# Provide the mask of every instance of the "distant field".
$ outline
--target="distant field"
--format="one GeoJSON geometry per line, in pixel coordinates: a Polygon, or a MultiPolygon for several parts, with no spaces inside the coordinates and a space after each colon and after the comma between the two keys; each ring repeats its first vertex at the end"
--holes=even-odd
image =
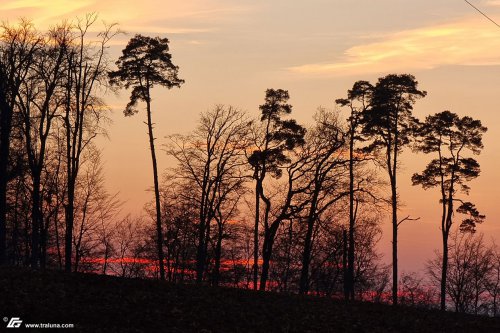
{"type": "Polygon", "coordinates": [[[214,288],[191,285],[173,285],[156,281],[129,279],[85,274],[68,274],[53,271],[37,272],[15,268],[0,268],[0,316],[4,322],[0,324],[3,330],[14,316],[23,321],[21,327],[28,323],[74,324],[75,328],[66,330],[76,332],[294,332],[500,332],[500,319],[431,311],[400,307],[396,308],[386,305],[356,302],[351,304],[323,298],[248,291],[239,289],[214,288]]]}

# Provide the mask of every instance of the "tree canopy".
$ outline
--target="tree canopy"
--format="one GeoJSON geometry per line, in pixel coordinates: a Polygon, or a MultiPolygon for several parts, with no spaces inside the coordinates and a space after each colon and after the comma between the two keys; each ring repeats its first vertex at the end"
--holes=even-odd
{"type": "Polygon", "coordinates": [[[170,89],[174,87],[179,87],[185,81],[178,78],[178,66],[175,66],[172,62],[167,38],[151,37],[139,35],[135,35],[123,50],[122,54],[116,62],[118,70],[109,72],[110,82],[113,85],[122,86],[127,89],[133,87],[130,97],[130,101],[124,111],[125,116],[130,116],[138,112],[136,106],[138,101],[150,101],[150,89],[157,85],[170,89]]]}

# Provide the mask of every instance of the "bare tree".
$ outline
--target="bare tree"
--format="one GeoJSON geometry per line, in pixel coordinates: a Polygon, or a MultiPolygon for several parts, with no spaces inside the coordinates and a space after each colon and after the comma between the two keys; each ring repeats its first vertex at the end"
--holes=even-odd
{"type": "Polygon", "coordinates": [[[72,267],[73,249],[72,244],[75,219],[75,195],[81,164],[81,156],[98,134],[106,135],[103,126],[108,122],[107,114],[108,108],[98,96],[99,90],[106,87],[108,66],[107,51],[109,41],[119,32],[115,29],[115,25],[105,26],[103,31],[99,33],[97,40],[91,40],[88,36],[89,29],[93,26],[97,18],[97,14],[87,14],[84,19],[77,19],[75,24],[67,27],[70,41],[64,56],[67,64],[64,79],[64,88],[65,99],[62,117],[65,134],[65,160],[67,183],[67,196],[65,206],[65,271],[71,271],[72,267]]]}
{"type": "Polygon", "coordinates": [[[171,143],[168,149],[168,154],[174,157],[178,163],[175,173],[179,179],[183,180],[193,188],[192,194],[198,208],[198,233],[196,278],[198,283],[202,282],[206,266],[208,245],[211,233],[211,224],[214,219],[217,223],[218,235],[216,250],[216,264],[220,266],[220,247],[226,222],[233,216],[243,189],[245,179],[244,168],[245,162],[244,157],[245,151],[248,147],[248,136],[249,122],[243,112],[230,106],[217,105],[211,110],[202,115],[197,129],[193,134],[185,136],[178,135],[170,137],[171,143]]]}
{"type": "Polygon", "coordinates": [[[7,193],[7,185],[9,178],[9,165],[12,124],[16,106],[16,101],[19,97],[19,92],[21,85],[25,80],[34,62],[34,56],[40,47],[41,42],[41,38],[30,22],[22,20],[17,26],[13,26],[6,24],[1,25],[0,48],[0,265],[4,264],[6,260],[6,235],[7,193]]]}
{"type": "Polygon", "coordinates": [[[43,201],[41,196],[42,188],[42,179],[46,161],[46,155],[49,148],[49,142],[52,126],[61,109],[63,99],[58,88],[62,83],[63,74],[65,70],[64,55],[70,41],[67,28],[63,26],[59,26],[50,31],[44,40],[43,48],[39,49],[35,56],[35,62],[27,75],[27,79],[20,85],[18,105],[22,118],[22,123],[27,157],[31,179],[31,198],[32,202],[31,221],[31,267],[38,267],[40,263],[40,237],[41,229],[44,224],[42,210],[43,201]]]}
{"type": "Polygon", "coordinates": [[[491,315],[494,317],[498,316],[498,303],[500,295],[500,255],[499,250],[495,242],[492,247],[492,265],[490,274],[488,278],[487,285],[487,290],[489,295],[491,306],[490,304],[491,310],[491,315]]]}
{"type": "Polygon", "coordinates": [[[51,136],[47,142],[48,146],[46,153],[46,160],[43,171],[41,181],[41,190],[40,195],[43,203],[41,207],[41,213],[43,217],[40,227],[40,266],[45,268],[47,264],[52,264],[54,260],[48,254],[48,248],[57,247],[57,263],[62,263],[59,238],[59,220],[61,220],[61,213],[64,208],[64,203],[66,196],[66,175],[64,171],[64,149],[62,145],[60,124],[56,122],[52,125],[53,129],[51,136]]]}
{"type": "Polygon", "coordinates": [[[196,244],[198,234],[197,231],[197,216],[199,212],[197,203],[192,194],[192,186],[185,186],[185,183],[177,181],[175,177],[167,176],[162,185],[162,200],[163,222],[165,226],[166,259],[168,280],[172,282],[183,282],[193,277],[191,273],[195,271],[196,253],[197,249],[196,244]]]}
{"type": "Polygon", "coordinates": [[[436,289],[432,286],[426,285],[425,279],[416,272],[409,272],[401,274],[400,285],[401,294],[400,299],[401,304],[415,307],[426,308],[437,308],[437,303],[438,295],[436,289]]]}
{"type": "Polygon", "coordinates": [[[248,180],[240,175],[234,178],[233,181],[219,187],[216,194],[217,198],[216,199],[217,204],[214,211],[214,219],[217,227],[214,244],[214,267],[212,275],[212,284],[218,286],[220,281],[221,262],[222,258],[223,242],[225,240],[232,236],[232,224],[235,224],[237,220],[239,211],[238,207],[241,198],[245,193],[244,181],[248,180]]]}
{"type": "Polygon", "coordinates": [[[300,293],[307,293],[309,286],[309,266],[311,258],[313,235],[315,224],[324,211],[341,199],[350,193],[344,190],[345,174],[347,168],[348,162],[344,157],[346,151],[345,136],[341,125],[336,114],[322,109],[320,109],[316,116],[316,126],[307,132],[306,141],[300,153],[311,165],[307,170],[305,191],[304,194],[309,202],[305,219],[307,225],[302,256],[302,266],[300,280],[300,293]]]}
{"type": "MultiPolygon", "coordinates": [[[[446,292],[456,312],[465,312],[478,314],[485,305],[484,297],[487,295],[487,286],[488,278],[491,273],[493,256],[492,251],[484,243],[483,235],[476,235],[473,233],[464,233],[456,232],[451,234],[451,242],[449,250],[449,254],[448,273],[446,283],[446,292]]],[[[428,262],[428,271],[432,280],[436,285],[440,285],[441,279],[441,273],[442,254],[438,253],[435,258],[428,262]]]]}
{"type": "Polygon", "coordinates": [[[82,172],[76,185],[76,191],[74,215],[74,230],[72,242],[74,250],[74,254],[72,259],[74,271],[83,271],[94,270],[87,267],[81,267],[87,260],[96,259],[102,254],[101,246],[107,246],[106,242],[112,241],[100,238],[105,237],[109,229],[109,224],[116,223],[114,220],[118,214],[122,204],[117,198],[117,193],[113,195],[106,190],[100,152],[95,147],[93,150],[87,149],[81,159],[81,164],[82,172]]]}

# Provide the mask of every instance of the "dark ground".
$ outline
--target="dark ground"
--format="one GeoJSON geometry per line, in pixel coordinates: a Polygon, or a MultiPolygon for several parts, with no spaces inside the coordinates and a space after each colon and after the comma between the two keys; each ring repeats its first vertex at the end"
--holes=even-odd
{"type": "MultiPolygon", "coordinates": [[[[39,272],[16,268],[0,268],[0,331],[19,332],[15,329],[7,329],[3,318],[19,317],[26,323],[73,323],[77,328],[57,331],[88,332],[301,332],[500,332],[500,319],[443,313],[402,307],[394,308],[387,305],[355,302],[347,305],[341,301],[334,301],[326,298],[293,296],[234,289],[201,287],[192,285],[174,285],[155,281],[130,279],[84,274],[68,274],[53,271],[39,272]]],[[[48,328],[38,332],[54,331],[48,328]]]]}

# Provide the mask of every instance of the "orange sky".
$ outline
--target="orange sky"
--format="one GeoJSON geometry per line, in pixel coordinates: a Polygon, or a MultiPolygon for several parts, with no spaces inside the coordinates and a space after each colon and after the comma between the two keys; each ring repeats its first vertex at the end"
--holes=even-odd
{"type": "MultiPolygon", "coordinates": [[[[421,89],[428,90],[428,96],[415,105],[415,115],[420,117],[448,109],[461,115],[468,115],[482,120],[489,130],[484,139],[485,149],[478,159],[483,170],[480,178],[472,183],[470,198],[488,218],[478,230],[500,241],[499,199],[500,158],[496,144],[500,137],[500,127],[497,96],[500,90],[500,29],[462,1],[428,0],[415,1],[405,0],[303,0],[193,0],[189,1],[167,0],[118,1],[72,0],[1,0],[0,5],[1,18],[14,23],[20,16],[32,19],[38,27],[47,27],[57,22],[90,12],[98,12],[101,19],[108,23],[117,22],[128,34],[116,38],[111,49],[112,56],[116,58],[128,39],[136,33],[170,38],[173,60],[180,68],[180,75],[186,82],[181,89],[153,91],[153,113],[158,148],[165,140],[166,135],[192,130],[199,113],[218,103],[231,104],[257,115],[266,88],[280,88],[289,90],[296,118],[305,123],[310,123],[317,106],[332,107],[336,98],[342,97],[357,79],[375,81],[378,77],[391,73],[413,73],[419,81],[421,89]]],[[[101,139],[99,145],[103,146],[106,176],[110,191],[117,192],[126,203],[124,210],[138,214],[153,193],[147,191],[151,183],[151,166],[143,114],[124,119],[121,111],[128,99],[127,92],[108,97],[107,101],[113,108],[113,125],[109,128],[110,140],[101,139]]],[[[415,270],[423,268],[425,262],[440,245],[438,192],[431,190],[426,191],[410,185],[410,175],[423,169],[430,156],[405,153],[400,178],[400,195],[405,205],[400,214],[422,217],[419,221],[402,225],[400,232],[400,264],[403,270],[415,270]]],[[[474,0],[474,4],[500,23],[500,0],[474,0]]],[[[389,220],[384,222],[385,235],[379,247],[390,261],[389,220]]],[[[159,155],[159,169],[166,169],[171,163],[162,151],[159,155]]]]}

